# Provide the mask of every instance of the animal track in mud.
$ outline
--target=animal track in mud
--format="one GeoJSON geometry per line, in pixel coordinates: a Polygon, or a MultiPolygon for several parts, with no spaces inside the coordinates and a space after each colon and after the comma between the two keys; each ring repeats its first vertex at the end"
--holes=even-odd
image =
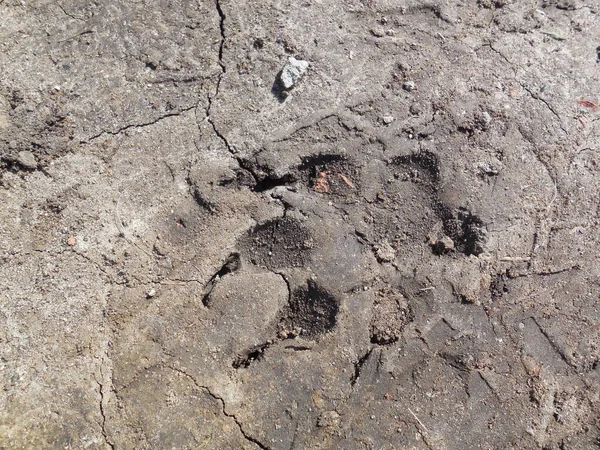
{"type": "Polygon", "coordinates": [[[397,157],[392,160],[392,164],[406,167],[412,169],[408,174],[413,180],[420,181],[425,181],[432,184],[437,184],[439,180],[440,170],[440,164],[437,156],[431,152],[427,151],[423,151],[409,155],[397,157]]]}
{"type": "Polygon", "coordinates": [[[422,243],[438,219],[434,208],[439,171],[437,158],[428,151],[390,159],[386,164],[383,160],[379,164],[374,162],[369,175],[364,177],[363,184],[365,202],[363,207],[365,211],[363,222],[358,221],[358,226],[370,242],[380,245],[388,245],[394,250],[391,255],[396,254],[400,257],[418,247],[418,243],[422,243]]]}
{"type": "Polygon", "coordinates": [[[307,263],[309,254],[313,244],[312,236],[306,227],[298,220],[287,217],[282,217],[265,223],[256,227],[242,240],[241,245],[243,252],[253,264],[266,267],[272,270],[294,267],[302,267],[307,263]]]}
{"type": "Polygon", "coordinates": [[[492,276],[492,279],[490,289],[492,300],[495,301],[500,300],[503,296],[509,292],[509,289],[507,281],[508,275],[500,273],[492,276]]]}
{"type": "MultiPolygon", "coordinates": [[[[392,164],[407,168],[405,179],[418,183],[429,196],[430,207],[442,222],[444,233],[453,241],[455,250],[467,255],[478,255],[483,252],[486,239],[486,234],[483,221],[477,216],[464,208],[460,208],[454,211],[439,200],[438,193],[440,177],[440,165],[438,157],[430,151],[423,151],[411,155],[394,158],[392,164]]],[[[431,246],[433,251],[441,254],[434,241],[431,246]]]]}
{"type": "Polygon", "coordinates": [[[205,196],[201,190],[196,186],[193,189],[192,194],[195,201],[202,211],[209,215],[214,214],[219,209],[219,205],[214,202],[205,196]]]}
{"type": "Polygon", "coordinates": [[[445,232],[453,241],[457,250],[468,256],[473,255],[477,256],[483,252],[486,239],[486,233],[483,221],[477,216],[465,209],[460,209],[454,213],[450,212],[447,207],[443,209],[447,210],[442,214],[443,222],[445,232]]]}
{"type": "Polygon", "coordinates": [[[289,304],[284,311],[284,317],[281,322],[281,326],[288,330],[299,330],[299,334],[311,338],[317,337],[331,331],[335,328],[337,321],[337,315],[339,311],[339,302],[332,294],[312,280],[308,280],[306,286],[299,287],[292,293],[289,304]]]}
{"type": "Polygon", "coordinates": [[[390,287],[377,292],[373,307],[373,313],[371,323],[371,342],[380,345],[386,345],[398,341],[405,326],[412,321],[414,316],[407,299],[403,294],[395,289],[390,287]]]}
{"type": "Polygon", "coordinates": [[[358,181],[360,173],[357,167],[347,158],[339,155],[327,154],[321,154],[304,158],[298,169],[300,173],[300,177],[307,185],[311,189],[317,192],[344,199],[358,195],[359,190],[358,181]]]}
{"type": "MultiPolygon", "coordinates": [[[[248,368],[254,363],[263,359],[265,351],[275,343],[284,339],[300,335],[309,338],[315,338],[333,330],[337,323],[337,315],[339,311],[339,302],[332,294],[312,280],[308,280],[306,286],[302,286],[294,290],[290,297],[290,302],[281,313],[281,318],[279,324],[280,331],[277,337],[248,349],[238,356],[232,363],[232,367],[236,369],[248,368]]],[[[285,348],[297,351],[308,351],[312,347],[290,345],[285,348]]]]}
{"type": "Polygon", "coordinates": [[[237,172],[235,182],[231,181],[227,184],[234,184],[238,186],[246,186],[251,190],[258,193],[267,191],[278,186],[284,186],[295,182],[295,177],[291,170],[283,174],[278,175],[267,165],[263,165],[259,164],[255,161],[240,159],[239,161],[240,167],[237,172]]]}

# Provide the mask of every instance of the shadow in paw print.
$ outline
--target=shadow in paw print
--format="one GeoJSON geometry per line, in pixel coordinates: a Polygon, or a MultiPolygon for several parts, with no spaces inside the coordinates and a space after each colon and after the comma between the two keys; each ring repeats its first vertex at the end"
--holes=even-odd
{"type": "Polygon", "coordinates": [[[335,328],[337,321],[337,315],[339,311],[339,304],[337,300],[333,295],[313,281],[308,279],[307,285],[296,289],[291,296],[290,303],[286,309],[282,323],[283,327],[298,333],[303,336],[308,337],[316,337],[331,331],[335,328]]]}
{"type": "Polygon", "coordinates": [[[407,174],[412,178],[434,184],[439,183],[440,166],[438,158],[434,153],[427,151],[422,151],[410,155],[402,156],[395,158],[392,162],[392,164],[403,166],[413,170],[407,174]]]}
{"type": "Polygon", "coordinates": [[[237,369],[250,367],[252,363],[257,362],[263,359],[264,353],[272,344],[270,343],[266,343],[254,347],[248,350],[234,360],[232,364],[233,368],[237,369]]]}
{"type": "Polygon", "coordinates": [[[243,253],[253,264],[266,267],[272,270],[295,267],[303,267],[308,260],[309,252],[313,245],[313,240],[311,234],[301,222],[294,218],[284,217],[264,223],[254,228],[241,242],[243,253]]]}
{"type": "Polygon", "coordinates": [[[484,246],[487,238],[484,223],[480,218],[469,211],[465,209],[460,209],[453,213],[446,206],[442,206],[438,209],[441,211],[440,216],[443,220],[443,227],[445,232],[453,241],[456,249],[466,255],[479,255],[485,250],[484,246]]]}

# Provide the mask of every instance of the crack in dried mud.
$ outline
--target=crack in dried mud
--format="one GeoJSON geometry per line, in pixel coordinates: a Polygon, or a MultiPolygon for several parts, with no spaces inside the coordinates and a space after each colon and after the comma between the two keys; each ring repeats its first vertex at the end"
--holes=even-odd
{"type": "Polygon", "coordinates": [[[196,105],[184,108],[179,111],[165,114],[151,121],[139,124],[130,124],[123,127],[115,131],[106,130],[102,130],[101,132],[94,135],[85,140],[81,141],[81,144],[87,144],[105,135],[118,135],[128,130],[132,129],[136,129],[148,127],[152,126],[166,119],[173,117],[177,117],[182,115],[187,112],[194,110],[198,106],[196,105]]]}
{"type": "Polygon", "coordinates": [[[221,403],[222,409],[222,413],[227,417],[233,420],[243,437],[249,442],[254,444],[263,450],[271,450],[271,448],[261,442],[257,439],[248,434],[243,425],[236,416],[237,415],[227,412],[225,400],[220,396],[212,392],[212,391],[209,387],[199,384],[194,377],[183,370],[172,366],[164,365],[163,367],[170,369],[188,378],[197,388],[206,392],[209,396],[221,403]]]}
{"type": "Polygon", "coordinates": [[[100,414],[102,419],[101,424],[101,428],[102,434],[107,445],[113,450],[115,450],[116,446],[109,438],[106,429],[106,423],[107,421],[104,404],[105,401],[104,386],[101,382],[97,380],[94,375],[94,379],[98,386],[98,390],[100,398],[99,402],[99,406],[100,414]]]}

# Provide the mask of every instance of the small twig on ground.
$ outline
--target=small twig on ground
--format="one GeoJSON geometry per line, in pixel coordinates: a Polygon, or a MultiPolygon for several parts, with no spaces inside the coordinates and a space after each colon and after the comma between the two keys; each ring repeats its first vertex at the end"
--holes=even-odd
{"type": "Polygon", "coordinates": [[[159,283],[162,285],[174,285],[183,286],[187,284],[186,282],[174,280],[166,279],[165,280],[161,280],[159,283]]]}
{"type": "Polygon", "coordinates": [[[580,99],[576,102],[580,105],[585,107],[594,109],[596,111],[600,111],[600,106],[588,100],[582,99],[580,99]]]}
{"type": "Polygon", "coordinates": [[[413,411],[409,408],[408,409],[408,410],[418,423],[425,431],[426,432],[428,433],[428,429],[427,428],[420,420],[413,411]]]}
{"type": "Polygon", "coordinates": [[[345,175],[341,174],[337,174],[339,178],[351,188],[354,189],[354,185],[353,184],[345,175]]]}
{"type": "Polygon", "coordinates": [[[553,197],[546,207],[546,211],[549,211],[550,208],[556,199],[558,195],[558,191],[556,183],[553,178],[554,192],[554,193],[553,197]]]}

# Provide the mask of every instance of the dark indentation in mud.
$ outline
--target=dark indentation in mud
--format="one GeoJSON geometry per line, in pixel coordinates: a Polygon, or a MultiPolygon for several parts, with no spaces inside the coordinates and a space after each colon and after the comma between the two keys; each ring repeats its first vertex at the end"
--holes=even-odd
{"type": "Polygon", "coordinates": [[[472,137],[473,136],[475,131],[474,130],[472,127],[463,126],[459,126],[458,128],[457,126],[457,131],[468,136],[468,137],[472,137]]]}
{"type": "Polygon", "coordinates": [[[31,172],[35,172],[36,168],[26,166],[17,161],[16,159],[8,157],[9,158],[2,158],[0,161],[0,168],[5,169],[8,171],[15,173],[24,172],[22,173],[31,172]]]}
{"type": "Polygon", "coordinates": [[[240,169],[237,171],[236,180],[227,180],[220,185],[227,185],[236,184],[239,186],[245,186],[256,192],[264,192],[279,186],[283,186],[288,185],[296,181],[293,173],[289,172],[282,175],[273,173],[272,168],[265,165],[259,165],[256,161],[245,159],[239,159],[240,169]]]}
{"type": "Polygon", "coordinates": [[[206,307],[211,307],[211,294],[216,284],[220,279],[226,275],[234,272],[238,270],[240,266],[240,254],[234,253],[227,258],[222,266],[211,278],[205,287],[202,302],[206,307]]]}
{"type": "Polygon", "coordinates": [[[507,276],[504,274],[498,274],[493,276],[490,289],[492,300],[497,300],[501,299],[504,295],[509,292],[507,281],[507,276]]]}
{"type": "Polygon", "coordinates": [[[245,352],[244,354],[237,357],[233,362],[232,367],[236,369],[244,368],[248,368],[252,363],[260,361],[264,356],[264,352],[272,345],[271,341],[263,344],[254,347],[245,352]]]}
{"type": "Polygon", "coordinates": [[[322,166],[331,163],[336,162],[343,161],[347,159],[340,155],[330,154],[319,154],[303,158],[301,163],[298,169],[302,172],[312,169],[317,166],[322,166]]]}
{"type": "Polygon", "coordinates": [[[280,79],[282,71],[277,73],[277,74],[274,80],[271,88],[271,92],[274,97],[281,103],[285,102],[289,94],[288,90],[284,89],[280,82],[280,79]]]}
{"type": "Polygon", "coordinates": [[[199,206],[204,210],[210,214],[212,214],[217,211],[218,207],[217,203],[212,202],[206,198],[204,194],[203,194],[197,187],[193,189],[193,195],[194,199],[199,206]]]}
{"type": "Polygon", "coordinates": [[[264,48],[265,42],[265,40],[261,38],[256,38],[253,42],[253,46],[256,50],[260,50],[264,48]]]}
{"type": "Polygon", "coordinates": [[[359,169],[347,158],[339,155],[323,154],[303,158],[302,162],[298,168],[300,174],[300,178],[307,184],[310,189],[320,193],[338,197],[348,197],[356,195],[358,192],[359,169]]]}
{"type": "Polygon", "coordinates": [[[423,151],[409,155],[397,157],[392,160],[392,164],[401,165],[413,168],[417,172],[409,173],[409,176],[414,179],[419,178],[423,181],[428,181],[432,183],[436,183],[439,181],[440,167],[438,158],[434,153],[427,151],[423,151]]]}
{"type": "MultiPolygon", "coordinates": [[[[235,359],[232,364],[232,367],[236,369],[247,368],[256,362],[260,362],[264,358],[264,354],[266,350],[276,343],[280,339],[275,339],[253,347],[244,352],[235,359]]],[[[284,348],[290,350],[297,352],[312,350],[312,347],[299,345],[288,345],[284,348]]]]}
{"type": "Polygon", "coordinates": [[[406,325],[413,320],[413,315],[407,299],[399,290],[389,287],[381,290],[375,294],[375,298],[371,323],[371,343],[379,345],[387,345],[398,341],[406,325]]]}
{"type": "Polygon", "coordinates": [[[289,184],[294,181],[292,176],[289,174],[280,178],[268,176],[256,181],[252,189],[255,192],[262,192],[267,191],[279,186],[284,186],[289,184]]]}
{"type": "Polygon", "coordinates": [[[307,286],[296,289],[291,296],[290,303],[287,307],[282,322],[283,327],[289,329],[297,330],[301,336],[316,337],[331,331],[335,328],[337,321],[337,315],[339,311],[339,304],[336,298],[326,290],[318,285],[314,281],[308,280],[307,286]]]}
{"type": "Polygon", "coordinates": [[[440,256],[447,254],[451,252],[455,249],[453,241],[449,237],[443,236],[440,239],[430,240],[430,244],[433,254],[440,256]]]}
{"type": "Polygon", "coordinates": [[[440,352],[439,355],[447,364],[456,369],[462,372],[469,372],[472,367],[474,363],[473,357],[469,355],[454,355],[450,353],[446,352],[440,352]]]}
{"type": "Polygon", "coordinates": [[[453,241],[456,249],[468,256],[473,255],[477,256],[483,252],[486,239],[486,234],[483,221],[477,216],[465,209],[460,209],[453,214],[447,207],[442,206],[438,209],[440,212],[440,216],[443,220],[444,231],[453,241]]]}
{"type": "Polygon", "coordinates": [[[285,349],[289,349],[295,351],[308,351],[312,349],[312,347],[305,346],[289,345],[285,347],[285,349]]]}
{"type": "Polygon", "coordinates": [[[301,222],[293,218],[283,217],[258,226],[250,232],[248,236],[244,238],[241,244],[245,254],[253,264],[265,266],[273,270],[289,267],[303,267],[308,261],[310,249],[314,246],[311,234],[301,222]]]}
{"type": "Polygon", "coordinates": [[[253,190],[257,183],[256,177],[254,176],[252,172],[247,169],[242,168],[237,170],[235,178],[226,178],[219,181],[219,186],[228,187],[239,187],[244,186],[248,187],[253,190]]]}
{"type": "Polygon", "coordinates": [[[373,348],[370,348],[362,357],[361,356],[355,364],[354,362],[354,372],[351,378],[350,383],[351,381],[351,386],[354,386],[360,377],[361,372],[364,365],[371,355],[373,351],[373,348]]]}

